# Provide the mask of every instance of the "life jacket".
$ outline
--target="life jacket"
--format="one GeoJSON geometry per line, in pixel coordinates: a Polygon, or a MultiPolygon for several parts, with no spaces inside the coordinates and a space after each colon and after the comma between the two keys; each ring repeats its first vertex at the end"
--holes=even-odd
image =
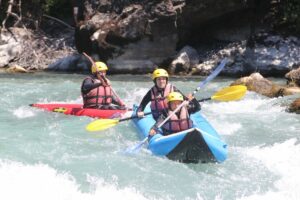
{"type": "MultiPolygon", "coordinates": [[[[111,86],[109,85],[103,86],[105,85],[100,85],[100,86],[95,88],[91,90],[86,94],[82,94],[84,107],[87,108],[93,108],[98,107],[104,105],[108,105],[112,103],[112,100],[113,94],[111,86]]],[[[88,77],[85,79],[89,78],[92,79],[93,84],[95,81],[96,80],[92,77],[88,77]]]]}
{"type": "Polygon", "coordinates": [[[161,94],[156,86],[152,87],[151,92],[151,102],[150,106],[153,117],[156,121],[159,117],[161,113],[162,114],[168,107],[167,100],[166,98],[171,91],[172,93],[174,89],[172,85],[168,83],[161,94]]]}
{"type": "MultiPolygon", "coordinates": [[[[189,117],[189,115],[186,107],[182,107],[179,112],[179,113],[180,114],[176,113],[170,117],[170,118],[162,127],[164,134],[167,135],[174,133],[175,133],[186,130],[190,128],[192,128],[193,124],[192,120],[189,117]]],[[[168,116],[169,115],[173,112],[169,110],[168,112],[168,116]]]]}

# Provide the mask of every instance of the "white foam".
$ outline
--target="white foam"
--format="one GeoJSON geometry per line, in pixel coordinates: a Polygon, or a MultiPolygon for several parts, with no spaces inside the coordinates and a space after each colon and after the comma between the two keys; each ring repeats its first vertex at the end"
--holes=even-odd
{"type": "Polygon", "coordinates": [[[77,104],[75,103],[81,104],[83,103],[82,100],[83,99],[79,96],[78,98],[74,100],[75,99],[67,99],[63,101],[48,100],[47,98],[40,99],[36,102],[34,103],[38,103],[53,104],[77,104]]]}
{"type": "Polygon", "coordinates": [[[22,106],[13,111],[13,114],[19,118],[26,118],[31,117],[35,115],[32,109],[28,106],[22,106]]]}
{"type": "Polygon", "coordinates": [[[270,147],[265,147],[263,148],[257,147],[247,150],[246,154],[259,160],[272,172],[282,178],[274,182],[275,191],[269,191],[265,194],[254,194],[250,196],[242,198],[244,200],[257,200],[264,199],[280,200],[284,199],[295,200],[300,200],[300,173],[299,169],[300,161],[300,145],[296,139],[292,139],[280,144],[277,143],[270,147]]]}
{"type": "Polygon", "coordinates": [[[215,113],[222,114],[229,114],[233,113],[235,114],[244,113],[242,114],[249,113],[253,113],[257,114],[259,111],[259,113],[263,113],[280,112],[284,110],[284,108],[278,105],[273,105],[274,99],[244,99],[244,100],[228,102],[220,102],[208,104],[204,104],[203,108],[207,108],[211,111],[215,113]]]}
{"type": "Polygon", "coordinates": [[[59,173],[54,169],[44,164],[28,165],[20,164],[22,163],[4,161],[0,160],[0,186],[1,190],[0,195],[0,199],[19,200],[17,199],[44,200],[84,200],[114,199],[131,200],[140,200],[147,199],[133,188],[128,187],[121,189],[118,188],[116,184],[110,184],[106,183],[102,180],[95,178],[93,180],[94,190],[87,192],[82,192],[79,187],[74,178],[67,173],[59,173]]]}
{"type": "Polygon", "coordinates": [[[140,88],[134,88],[134,89],[129,91],[129,90],[126,91],[126,95],[124,99],[124,103],[125,101],[129,106],[134,104],[137,103],[141,102],[141,101],[144,96],[148,92],[149,88],[148,89],[146,88],[142,88],[138,87],[140,88]]]}
{"type": "Polygon", "coordinates": [[[232,135],[236,134],[243,128],[241,124],[239,123],[231,123],[224,121],[222,123],[218,123],[215,119],[213,122],[212,120],[212,124],[214,124],[214,127],[216,130],[220,130],[218,132],[222,135],[232,135]]]}

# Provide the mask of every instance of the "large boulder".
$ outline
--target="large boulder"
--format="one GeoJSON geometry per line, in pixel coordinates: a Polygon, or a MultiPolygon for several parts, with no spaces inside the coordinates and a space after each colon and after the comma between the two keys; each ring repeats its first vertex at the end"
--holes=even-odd
{"type": "Polygon", "coordinates": [[[269,97],[273,97],[277,96],[278,91],[282,88],[278,86],[273,83],[269,80],[263,77],[261,74],[257,73],[254,73],[247,77],[243,77],[237,80],[233,83],[230,85],[245,85],[249,91],[253,91],[255,92],[269,97]]]}
{"type": "Polygon", "coordinates": [[[291,37],[293,36],[286,37],[278,35],[271,35],[266,33],[262,33],[257,35],[255,39],[255,44],[252,50],[251,48],[246,49],[245,55],[247,65],[265,75],[282,75],[286,73],[295,67],[300,65],[300,56],[299,58],[300,50],[300,39],[296,37],[291,37]]]}
{"type": "Polygon", "coordinates": [[[73,54],[75,55],[72,55],[59,59],[53,63],[50,64],[46,70],[51,71],[66,71],[70,72],[79,71],[83,72],[84,71],[90,71],[91,64],[83,55],[77,54],[73,54]]]}
{"type": "Polygon", "coordinates": [[[296,87],[290,87],[280,86],[263,77],[260,73],[254,73],[250,75],[251,76],[241,78],[232,83],[231,85],[245,85],[249,91],[253,91],[262,95],[264,95],[268,97],[276,97],[281,96],[292,95],[298,93],[300,93],[300,88],[296,87]]]}
{"type": "MultiPolygon", "coordinates": [[[[257,71],[261,74],[265,76],[281,77],[295,67],[300,65],[300,39],[296,37],[285,37],[277,35],[272,35],[265,32],[257,34],[254,38],[254,46],[250,48],[248,47],[246,42],[235,42],[227,45],[220,49],[214,49],[211,54],[209,54],[199,59],[203,61],[195,69],[192,74],[203,74],[220,60],[225,57],[230,58],[231,62],[222,70],[222,75],[237,76],[244,76],[257,71]]],[[[299,71],[294,71],[286,75],[286,79],[296,81],[298,76],[299,71]]]]}
{"type": "Polygon", "coordinates": [[[289,112],[294,112],[298,114],[300,114],[300,98],[297,99],[291,103],[288,109],[289,112]]]}
{"type": "Polygon", "coordinates": [[[11,66],[6,69],[6,72],[11,73],[26,73],[29,71],[20,66],[16,65],[15,66],[11,66]]]}
{"type": "Polygon", "coordinates": [[[186,74],[188,73],[199,64],[199,57],[198,53],[195,49],[190,46],[185,46],[184,48],[180,50],[178,54],[176,55],[174,60],[172,61],[170,69],[171,74],[180,73],[186,74]]]}
{"type": "Polygon", "coordinates": [[[292,86],[296,86],[300,87],[300,67],[299,67],[296,69],[292,70],[285,75],[285,77],[287,80],[288,85],[292,86]]]}

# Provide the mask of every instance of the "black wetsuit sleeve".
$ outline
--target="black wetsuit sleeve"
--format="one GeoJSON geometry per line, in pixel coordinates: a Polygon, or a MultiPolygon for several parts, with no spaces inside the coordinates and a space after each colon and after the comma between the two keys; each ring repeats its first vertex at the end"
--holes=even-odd
{"type": "Polygon", "coordinates": [[[85,79],[82,85],[81,91],[83,94],[87,94],[89,92],[93,89],[98,87],[102,84],[100,83],[93,83],[92,79],[88,78],[86,79],[85,79]]]}
{"type": "Polygon", "coordinates": [[[145,96],[143,98],[138,108],[138,111],[143,111],[147,105],[151,100],[151,90],[149,90],[145,96]]]}
{"type": "Polygon", "coordinates": [[[200,104],[196,98],[192,99],[189,103],[188,110],[189,113],[193,113],[197,112],[201,110],[201,108],[200,104]]]}
{"type": "MultiPolygon", "coordinates": [[[[197,112],[201,110],[201,106],[196,98],[192,99],[189,103],[188,110],[189,113],[193,113],[197,112]]],[[[174,91],[177,92],[181,93],[183,95],[184,99],[184,100],[188,100],[188,98],[178,89],[174,86],[174,91]]]]}

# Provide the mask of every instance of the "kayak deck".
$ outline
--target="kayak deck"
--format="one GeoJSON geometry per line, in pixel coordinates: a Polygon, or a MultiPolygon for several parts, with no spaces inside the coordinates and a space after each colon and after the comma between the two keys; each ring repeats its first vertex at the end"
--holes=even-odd
{"type": "Polygon", "coordinates": [[[94,118],[116,118],[121,116],[127,112],[127,110],[105,110],[89,108],[83,108],[83,104],[77,104],[57,103],[38,103],[34,104],[30,104],[30,106],[46,110],[48,111],[62,113],[67,115],[82,116],[86,116],[94,118]]]}

